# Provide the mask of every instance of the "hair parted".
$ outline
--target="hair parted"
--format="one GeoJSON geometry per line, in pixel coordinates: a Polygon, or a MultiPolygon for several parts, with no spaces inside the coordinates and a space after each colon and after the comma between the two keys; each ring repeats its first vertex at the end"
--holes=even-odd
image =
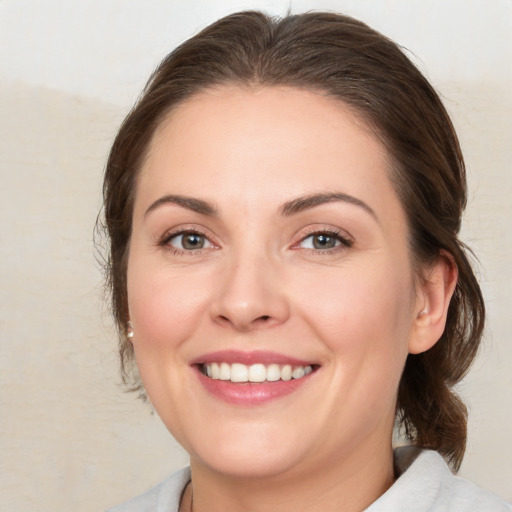
{"type": "Polygon", "coordinates": [[[396,44],[360,21],[340,14],[313,12],[276,19],[254,10],[230,15],[212,24],[184,43],[165,58],[150,78],[140,98],[121,126],[110,152],[104,179],[104,216],[110,247],[106,278],[112,295],[112,308],[120,336],[120,351],[123,380],[135,390],[142,390],[133,363],[133,347],[126,335],[128,317],[126,273],[131,230],[136,178],[155,130],[173,108],[205,89],[223,85],[260,86],[289,86],[318,92],[348,105],[365,123],[387,148],[391,164],[390,175],[407,216],[412,258],[419,271],[437,258],[442,250],[451,254],[458,270],[458,283],[449,308],[446,328],[440,340],[427,352],[408,356],[398,391],[397,418],[410,440],[419,445],[437,450],[449,460],[454,468],[459,468],[465,450],[466,436],[466,408],[451,388],[465,376],[475,357],[483,331],[485,311],[482,295],[464,246],[458,239],[462,212],[466,203],[466,182],[464,162],[452,123],[437,94],[425,78],[396,44]]]}

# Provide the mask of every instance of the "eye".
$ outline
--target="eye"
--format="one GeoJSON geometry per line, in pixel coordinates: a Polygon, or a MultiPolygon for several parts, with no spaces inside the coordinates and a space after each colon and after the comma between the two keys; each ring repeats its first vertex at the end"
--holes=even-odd
{"type": "Polygon", "coordinates": [[[297,247],[305,249],[324,251],[337,248],[337,247],[344,246],[348,247],[352,246],[352,241],[347,239],[339,233],[328,231],[321,231],[310,234],[301,240],[297,247]]]}
{"type": "Polygon", "coordinates": [[[177,249],[185,251],[189,251],[212,247],[211,242],[203,234],[191,231],[177,233],[171,236],[166,240],[166,244],[171,246],[177,249]]]}

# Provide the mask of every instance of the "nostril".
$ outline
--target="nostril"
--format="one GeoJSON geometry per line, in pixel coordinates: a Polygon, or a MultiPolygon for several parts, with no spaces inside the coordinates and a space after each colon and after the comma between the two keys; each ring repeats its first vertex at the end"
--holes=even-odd
{"type": "Polygon", "coordinates": [[[229,315],[223,314],[225,315],[218,315],[215,320],[221,325],[227,326],[230,325],[237,329],[244,330],[248,330],[254,327],[260,327],[269,326],[273,323],[274,315],[253,315],[255,316],[247,315],[229,315]]]}

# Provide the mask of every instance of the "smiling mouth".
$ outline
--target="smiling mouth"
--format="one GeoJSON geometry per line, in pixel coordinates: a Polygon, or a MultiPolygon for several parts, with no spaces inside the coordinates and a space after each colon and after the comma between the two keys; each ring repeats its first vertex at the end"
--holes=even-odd
{"type": "Polygon", "coordinates": [[[200,365],[200,370],[202,374],[213,380],[229,381],[235,383],[257,383],[287,381],[300,379],[315,371],[316,365],[264,364],[259,364],[246,365],[239,363],[230,364],[226,362],[213,362],[200,365]]]}

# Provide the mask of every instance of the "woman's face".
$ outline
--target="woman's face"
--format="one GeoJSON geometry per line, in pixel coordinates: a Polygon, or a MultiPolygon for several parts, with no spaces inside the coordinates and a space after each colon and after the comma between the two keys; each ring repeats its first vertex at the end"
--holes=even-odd
{"type": "Polygon", "coordinates": [[[388,178],[387,155],[382,145],[347,108],[333,100],[306,91],[283,87],[246,89],[227,86],[199,94],[177,108],[157,130],[138,179],[128,266],[129,314],[135,328],[134,345],[137,363],[148,397],[171,432],[190,454],[192,462],[226,474],[259,476],[317,470],[347,460],[367,460],[370,455],[389,451],[398,383],[407,354],[415,338],[415,321],[423,305],[411,265],[405,214],[388,178]]]}

